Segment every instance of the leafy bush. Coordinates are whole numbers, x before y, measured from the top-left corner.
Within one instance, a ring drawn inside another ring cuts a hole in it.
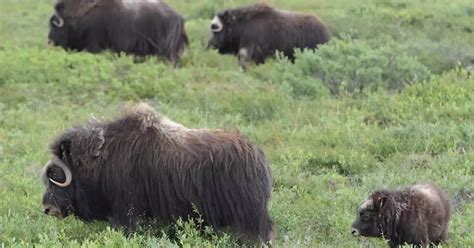
[[[381,89],[394,90],[401,90],[407,85],[417,82],[423,82],[428,80],[432,77],[429,69],[414,58],[404,54],[399,54],[388,45],[379,48],[375,48],[363,41],[346,38],[344,39],[334,39],[327,44],[322,46],[316,51],[298,51],[294,65],[288,63],[285,59],[281,59],[278,68],[281,70],[282,78],[293,87],[293,92],[299,95],[303,92],[308,93],[313,93],[317,91],[317,86],[310,87],[310,81],[313,85],[322,84],[329,88],[332,93],[338,95],[347,93],[362,92],[373,92]]]

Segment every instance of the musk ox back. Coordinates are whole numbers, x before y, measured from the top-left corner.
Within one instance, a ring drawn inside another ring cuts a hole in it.
[[[406,243],[415,245],[426,246],[433,244],[436,245],[446,240],[451,216],[451,208],[448,196],[444,191],[434,184],[418,184],[395,191],[383,189],[373,192],[358,210],[358,216],[356,220],[352,225],[352,234],[370,237],[383,237],[389,241],[389,246],[393,248]]]
[[[241,134],[219,130],[197,129],[189,129],[157,114],[148,105],[139,105],[117,120],[110,122],[92,122],[84,126],[70,129],[58,137],[51,145],[52,158],[45,167],[43,178],[46,189],[43,198],[44,213],[66,217],[70,213],[84,220],[105,219],[110,218],[114,226],[132,232],[140,221],[147,219],[154,219],[167,223],[172,222],[178,218],[196,218],[195,208],[199,211],[205,225],[210,225],[218,230],[224,228],[252,242],[271,241],[274,237],[273,225],[267,210],[272,190],[272,179],[269,166],[264,153]]]
[[[188,40],[184,27],[184,19],[165,3],[160,0],[59,0],[54,4],[55,12],[50,18],[49,23],[50,27],[48,37],[51,44],[67,49],[97,53],[108,48],[115,52],[123,52],[140,56],[149,55],[155,55],[164,56],[174,62],[178,60],[181,54],[186,48]]]
[[[302,49],[306,48],[315,49],[319,45],[328,42],[331,36],[330,32],[326,24],[318,17],[314,15],[302,14],[280,10],[276,9],[265,4],[258,4],[250,6],[225,10],[220,12],[215,15],[211,23],[211,37],[208,43],[208,47],[217,49],[222,54],[234,54],[238,55],[240,66],[245,67],[250,60],[258,63],[264,63],[267,57],[275,54],[276,51],[280,51],[286,56],[293,60],[294,58],[294,49],[298,48]]]

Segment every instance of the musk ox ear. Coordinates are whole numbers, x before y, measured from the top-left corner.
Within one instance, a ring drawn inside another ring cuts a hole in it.
[[[101,153],[101,149],[105,142],[104,132],[103,128],[98,128],[94,127],[90,129],[89,128],[89,132],[87,136],[87,144],[84,144],[88,147],[86,153],[94,157],[98,157]]]
[[[64,134],[50,145],[51,152],[57,157],[64,161],[71,161],[71,148],[72,142],[69,134]]]
[[[71,165],[79,166],[78,161],[86,165],[90,163],[91,160],[101,155],[101,149],[105,142],[104,132],[103,128],[95,127],[86,127],[84,128],[74,128],[65,133],[56,140],[50,147],[53,154],[67,163]]]
[[[77,170],[83,175],[94,175],[93,171],[95,171],[97,165],[96,160],[102,153],[102,148],[105,142],[104,129],[99,127],[85,127],[80,129],[80,131],[76,133],[75,137],[72,143],[71,151],[72,161]]]
[[[57,1],[55,5],[54,6],[55,11],[58,13],[62,13],[64,11],[65,7],[65,3],[62,1]]]
[[[232,17],[231,13],[227,10],[221,12],[220,11],[217,15],[222,22],[227,24],[231,23],[233,18]]]
[[[375,209],[382,209],[385,204],[388,197],[388,193],[385,191],[377,191],[373,193],[371,199],[373,200],[373,204]]]

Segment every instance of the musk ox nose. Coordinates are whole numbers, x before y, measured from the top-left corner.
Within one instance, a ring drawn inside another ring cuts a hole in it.
[[[355,236],[359,236],[359,234],[360,234],[358,229],[352,228],[351,229],[351,234]]]
[[[215,30],[219,29],[219,25],[215,24],[212,24],[211,26],[211,30]]]
[[[206,47],[206,50],[213,49],[217,48],[213,45],[214,44],[208,43]]]
[[[50,210],[50,208],[49,207],[45,207],[43,210],[43,211],[45,214],[49,214]]]

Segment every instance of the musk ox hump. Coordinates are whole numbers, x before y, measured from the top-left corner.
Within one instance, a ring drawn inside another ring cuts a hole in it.
[[[419,185],[414,185],[411,190],[411,194],[414,195],[421,195],[430,200],[430,201],[437,202],[440,200],[440,197],[438,193],[433,187],[432,185],[426,184],[421,184]]]
[[[160,0],[122,0],[123,6],[126,8],[131,9],[135,9],[137,6],[137,4],[144,3],[153,3],[157,4],[163,2]]]
[[[138,103],[140,104],[126,106],[124,109],[123,114],[124,117],[129,117],[134,118],[142,122],[144,127],[146,128],[154,126],[158,124],[159,122],[160,117],[159,115],[152,107],[145,103]]]
[[[57,0],[54,5],[57,12],[63,17],[70,17],[75,18],[85,16],[92,9],[106,2],[110,2],[117,1],[119,0]]]
[[[274,8],[265,3],[260,3],[252,5],[230,9],[219,12],[216,16],[219,20],[225,24],[232,25],[232,24],[244,21],[251,20],[257,17],[266,15],[275,11]]]
[[[151,106],[143,102],[133,106],[127,106],[123,114],[125,118],[129,117],[137,120],[142,123],[141,126],[143,130],[153,127],[159,130],[161,134],[168,136],[170,138],[177,137],[181,137],[185,133],[190,130],[182,125],[171,120],[166,117],[162,116],[154,110]]]

